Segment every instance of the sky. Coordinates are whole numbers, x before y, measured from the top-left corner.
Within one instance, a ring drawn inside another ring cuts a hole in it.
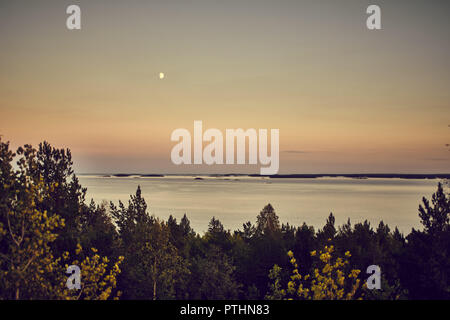
[[[27,143],[35,145],[44,140],[59,148],[69,148],[72,152],[76,173],[252,173],[259,172],[260,165],[177,166],[171,163],[170,153],[175,143],[169,139],[176,128],[187,128],[192,134],[194,120],[202,120],[204,128],[233,129],[280,129],[280,173],[450,173],[450,167],[450,84],[450,5],[449,1],[403,0],[392,1],[336,0],[180,0],[142,1],[132,0],[46,1],[0,0],[0,135],[14,147]],[[75,3],[81,7],[81,30],[67,30],[66,7]],[[372,3],[381,7],[382,30],[368,30],[366,9]]]

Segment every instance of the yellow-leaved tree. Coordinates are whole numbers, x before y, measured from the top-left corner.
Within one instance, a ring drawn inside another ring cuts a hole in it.
[[[0,296],[4,299],[106,299],[111,296],[116,285],[116,277],[120,272],[119,265],[124,258],[119,257],[118,261],[110,265],[108,258],[97,255],[95,248],[91,249],[92,253],[84,256],[80,245],[76,251],[76,255],[82,258],[72,261],[69,265],[78,265],[81,270],[81,281],[82,285],[80,290],[69,290],[66,284],[67,278],[66,269],[69,263],[69,253],[65,252],[61,257],[55,257],[52,251],[51,244],[58,238],[58,231],[62,231],[65,225],[64,220],[56,213],[50,213],[38,209],[38,205],[56,185],[45,185],[42,177],[36,178],[30,172],[36,166],[35,159],[35,150],[30,147],[19,148],[17,154],[20,158],[17,163],[18,169],[13,169],[11,162],[16,155],[8,149],[9,145],[0,141]]]
[[[78,290],[68,289],[66,285],[65,279],[63,279],[63,289],[60,294],[59,298],[73,300],[81,299],[88,300],[106,300],[111,297],[118,299],[122,292],[117,292],[113,297],[113,291],[117,284],[117,276],[121,271],[119,267],[124,258],[121,255],[116,262],[111,265],[109,259],[106,257],[102,257],[97,254],[97,249],[93,248],[90,249],[92,253],[91,256],[83,256],[83,248],[79,244],[77,245],[76,254],[81,260],[74,260],[70,265],[76,265],[80,267],[81,288]],[[65,252],[62,258],[66,261],[69,261],[69,253]],[[70,266],[66,262],[64,271]]]
[[[355,269],[350,269],[348,259],[352,255],[347,251],[343,257],[338,257],[334,256],[334,245],[326,245],[323,250],[318,251],[316,250],[310,253],[314,260],[315,260],[313,270],[302,275],[296,260],[292,251],[288,252],[290,262],[294,269],[286,288],[282,288],[281,281],[281,268],[275,265],[268,275],[274,282],[271,286],[271,293],[265,297],[269,299],[289,299],[312,300],[348,300],[357,299],[356,294],[361,285],[358,276],[361,270]],[[360,295],[359,299],[363,298]]]

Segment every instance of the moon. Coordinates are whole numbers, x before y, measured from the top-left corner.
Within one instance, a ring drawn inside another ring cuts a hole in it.
[[[165,78],[165,74],[161,72],[159,74],[159,79],[164,79]]]

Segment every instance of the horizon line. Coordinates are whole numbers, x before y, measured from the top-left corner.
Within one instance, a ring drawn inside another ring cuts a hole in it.
[[[408,176],[419,177],[432,177],[450,179],[450,173],[403,173],[395,172],[373,173],[286,173],[271,175],[263,175],[256,173],[166,173],[152,173],[130,172],[73,172],[77,175],[99,175],[122,176],[153,176],[157,177],[166,176],[240,176],[263,177],[277,177],[298,176],[313,177],[317,176],[322,177],[328,176],[333,177],[388,177],[404,177]]]

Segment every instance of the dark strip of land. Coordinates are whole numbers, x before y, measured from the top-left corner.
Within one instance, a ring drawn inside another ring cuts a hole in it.
[[[358,179],[373,178],[389,178],[412,179],[450,179],[450,174],[398,174],[392,173],[394,174],[295,174],[275,175],[267,176],[273,178],[312,178],[335,177],[358,178]],[[253,174],[248,176],[257,177],[262,176],[257,174]]]
[[[265,176],[258,174],[180,174],[184,176],[193,176],[228,177],[243,177],[247,176],[252,177],[286,178],[310,179],[319,178],[352,178],[356,179],[379,178],[387,178],[410,179],[450,179],[450,173],[424,174],[411,174],[389,173],[374,173],[366,174],[357,173],[353,174],[282,174]],[[174,174],[135,174],[117,173],[119,174],[103,175],[103,177],[128,177],[132,176],[145,177],[163,177],[172,175]]]

